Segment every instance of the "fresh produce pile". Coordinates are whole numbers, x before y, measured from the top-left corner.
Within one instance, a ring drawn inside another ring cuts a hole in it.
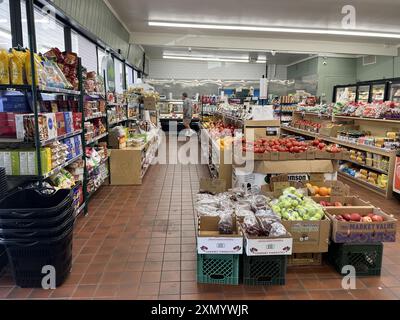
[[[233,226],[233,217],[235,216],[241,221],[243,221],[242,226],[245,231],[250,235],[265,236],[275,236],[276,237],[286,235],[287,231],[280,222],[280,218],[271,208],[267,203],[271,200],[260,194],[260,190],[253,190],[250,192],[240,189],[233,189],[228,192],[215,195],[205,194],[198,194],[196,208],[198,216],[211,216],[220,218],[219,227],[219,231],[221,235],[232,234],[234,229]]]
[[[334,215],[333,217],[339,221],[347,222],[364,223],[380,223],[385,221],[384,217],[374,214],[362,215],[358,213],[347,213],[349,214]]]
[[[336,109],[336,115],[350,116],[381,119],[400,119],[400,104],[395,102],[389,101],[384,102],[380,102],[368,103],[370,104],[360,102],[356,103],[355,102],[346,104],[339,104]]]
[[[324,201],[320,201],[320,203],[319,204],[324,207],[343,207],[344,205],[340,202],[332,202]]]
[[[270,202],[270,204],[274,212],[278,215],[284,220],[293,221],[321,221],[324,217],[324,212],[323,207],[310,198],[305,196],[301,191],[295,188],[291,187],[283,190],[283,195],[276,199]]]
[[[213,138],[219,138],[227,136],[232,137],[234,136],[234,133],[236,129],[236,127],[232,125],[225,125],[223,121],[217,121],[215,122],[204,122],[203,125],[204,128],[209,130],[210,134]]]
[[[265,138],[261,138],[254,142],[249,142],[242,138],[242,150],[245,152],[252,151],[256,153],[260,154],[268,152],[280,152],[301,153],[306,152],[309,146],[305,141],[298,142],[296,138],[280,139],[274,139],[270,140]]]
[[[306,186],[309,192],[312,196],[317,196],[323,197],[330,196],[332,191],[332,189],[327,187],[320,187],[307,183]]]
[[[332,105],[326,104],[321,104],[323,105],[318,105],[310,107],[311,106],[300,106],[298,107],[298,111],[303,112],[313,113],[320,114],[324,114],[328,115],[331,114],[332,110]]]
[[[338,153],[342,152],[342,149],[336,145],[328,145],[321,141],[317,139],[313,141],[300,141],[296,138],[273,139],[261,138],[254,142],[248,141],[243,138],[242,141],[242,152],[253,152],[257,154],[261,154],[271,152],[280,152],[299,153],[303,153],[309,150],[314,151],[318,150],[321,151],[326,151],[330,153]]]
[[[303,129],[308,131],[317,132],[317,134],[322,127],[322,125],[321,123],[317,123],[309,120],[297,120],[292,122],[292,126],[295,128],[298,128]]]

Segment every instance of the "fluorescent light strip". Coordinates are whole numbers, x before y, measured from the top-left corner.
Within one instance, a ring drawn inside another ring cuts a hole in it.
[[[234,59],[216,58],[198,57],[184,56],[164,55],[163,54],[163,59],[180,60],[202,61],[217,62],[226,62],[245,63],[249,63],[249,61],[247,58],[246,60],[242,59]]]
[[[223,30],[249,31],[266,32],[277,32],[294,33],[317,34],[330,35],[351,36],[370,37],[385,38],[400,39],[400,34],[392,33],[361,31],[345,30],[323,29],[295,28],[271,27],[246,26],[234,25],[203,24],[183,23],[161,22],[157,21],[149,21],[148,24],[150,26],[184,28],[206,29]]]

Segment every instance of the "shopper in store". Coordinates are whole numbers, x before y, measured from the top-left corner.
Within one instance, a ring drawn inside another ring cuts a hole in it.
[[[183,104],[183,123],[185,127],[185,131],[186,137],[190,137],[196,133],[190,127],[192,121],[193,113],[193,104],[192,100],[188,98],[188,94],[183,92],[182,96]]]

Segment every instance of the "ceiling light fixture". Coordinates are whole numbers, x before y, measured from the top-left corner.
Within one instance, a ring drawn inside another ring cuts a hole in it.
[[[148,24],[150,26],[184,28],[204,29],[225,30],[247,31],[268,32],[273,32],[296,33],[333,35],[346,36],[374,37],[381,38],[385,38],[400,39],[400,34],[393,33],[364,31],[346,30],[324,29],[298,28],[270,27],[235,25],[204,24],[186,23],[163,22],[159,21],[149,21]]]
[[[249,59],[234,59],[222,58],[214,57],[216,58],[206,57],[191,56],[171,55],[163,55],[163,59],[180,60],[185,60],[200,61],[219,62],[228,62],[245,63],[249,63]]]

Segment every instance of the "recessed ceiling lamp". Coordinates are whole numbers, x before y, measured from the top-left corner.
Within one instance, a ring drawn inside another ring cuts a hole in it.
[[[186,23],[163,22],[158,21],[149,21],[148,24],[150,26],[184,28],[204,29],[225,30],[247,31],[268,32],[295,33],[331,35],[348,36],[373,37],[381,38],[385,38],[400,39],[400,34],[393,33],[347,30],[323,29],[299,28],[270,27],[253,26],[235,25],[204,24]]]

